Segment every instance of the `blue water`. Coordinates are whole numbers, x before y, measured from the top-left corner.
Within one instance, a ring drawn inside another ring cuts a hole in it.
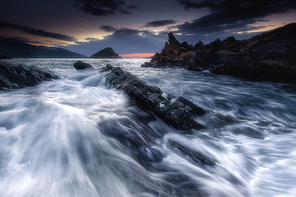
[[[141,63],[148,60],[136,59],[108,60],[84,59],[83,61],[91,64],[95,70],[76,71],[72,65],[78,59],[15,59],[6,61],[38,66],[50,70],[61,78],[57,80],[43,82],[36,86],[16,90],[0,91],[0,197],[78,196],[96,196],[107,197],[134,196],[139,197],[202,196],[225,197],[254,196],[267,197],[271,196],[296,197],[296,85],[250,81],[229,76],[215,75],[208,72],[194,72],[181,69],[172,69],[140,68]],[[176,130],[151,113],[134,105],[124,93],[108,85],[103,73],[99,73],[99,69],[108,63],[118,66],[138,76],[150,85],[155,85],[161,88],[163,92],[184,97],[209,111],[204,117],[196,117],[196,121],[206,125],[206,129],[185,131]],[[195,155],[201,155],[216,164],[209,165],[200,161]]]

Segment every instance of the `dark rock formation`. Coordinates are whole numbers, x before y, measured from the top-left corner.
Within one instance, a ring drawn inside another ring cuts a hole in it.
[[[36,85],[42,81],[46,81],[59,78],[55,75],[49,72],[35,66],[17,65],[9,64],[4,62],[0,62],[0,89],[13,88],[23,88],[23,87]]]
[[[116,53],[114,51],[111,47],[106,47],[108,48],[105,48],[90,56],[92,58],[102,58],[102,59],[106,58],[115,59],[119,59],[123,57],[121,57]]]
[[[0,55],[0,59],[12,59],[12,58],[2,55]]]
[[[222,41],[218,39],[206,45],[205,45],[200,41],[193,47],[185,42],[180,44],[170,31],[169,35],[169,45],[167,42],[160,53],[156,53],[152,58],[150,62],[142,64],[142,67],[178,67],[196,71],[207,69],[213,73],[230,75],[257,80],[267,80],[281,82],[296,83],[296,23],[292,23],[262,34],[253,37],[248,40],[237,41],[233,36],[229,37]]]
[[[76,70],[84,70],[88,68],[93,68],[91,65],[81,61],[78,61],[73,64],[73,65]]]
[[[122,90],[130,96],[136,103],[142,107],[151,111],[166,122],[172,125],[178,129],[185,130],[193,128],[203,128],[204,126],[195,121],[192,117],[195,115],[205,115],[205,110],[182,97],[177,98],[169,94],[166,94],[161,91],[161,89],[155,86],[150,86],[136,76],[135,76],[128,72],[123,71],[120,67],[114,67],[109,64],[102,68],[101,72],[112,71],[105,75],[108,82],[116,88]]]

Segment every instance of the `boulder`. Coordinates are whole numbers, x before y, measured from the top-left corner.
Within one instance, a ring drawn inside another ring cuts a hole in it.
[[[93,68],[90,64],[80,61],[78,61],[73,64],[73,65],[76,70],[84,70],[89,68]]]
[[[199,115],[200,116],[205,114],[206,112],[204,109],[194,104],[185,98],[180,96],[178,98],[174,96],[169,94],[163,93],[159,87],[154,86],[150,86],[136,76],[128,72],[123,71],[120,67],[114,67],[109,64],[100,70],[102,72],[111,71],[105,75],[108,82],[117,89],[123,90],[126,93],[140,106],[143,108],[151,111],[159,117],[166,122],[170,124],[177,129],[183,130],[187,130],[192,128],[197,129],[204,128],[203,125],[194,120],[193,116]]]
[[[4,62],[0,62],[0,89],[14,88],[21,88],[29,86],[33,86],[43,81],[47,81],[53,79],[58,79],[58,77],[52,73],[43,69],[39,68],[35,66],[19,65],[9,64]]]

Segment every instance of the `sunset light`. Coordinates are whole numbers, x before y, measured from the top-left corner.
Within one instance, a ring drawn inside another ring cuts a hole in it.
[[[121,57],[126,58],[144,58],[151,57],[156,53],[136,53],[132,54],[126,54],[120,55]]]

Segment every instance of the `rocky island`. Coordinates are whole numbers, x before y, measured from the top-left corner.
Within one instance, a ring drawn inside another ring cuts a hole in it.
[[[123,58],[121,57],[116,53],[115,52],[111,47],[106,47],[108,48],[105,48],[90,56],[90,58],[99,58],[103,59],[107,58],[110,59],[108,58],[113,59],[119,59]]]
[[[145,67],[174,67],[183,68],[194,71],[210,70],[213,73],[231,75],[244,78],[256,80],[264,80],[280,82],[296,83],[296,23],[292,23],[262,34],[253,37],[247,40],[237,40],[232,36],[222,41],[218,39],[208,44],[204,44],[200,41],[194,45],[190,45],[186,42],[180,43],[175,37],[171,31],[168,35],[170,42],[166,42],[164,47],[160,53],[156,53],[152,58],[150,62],[146,62],[140,66]]]

